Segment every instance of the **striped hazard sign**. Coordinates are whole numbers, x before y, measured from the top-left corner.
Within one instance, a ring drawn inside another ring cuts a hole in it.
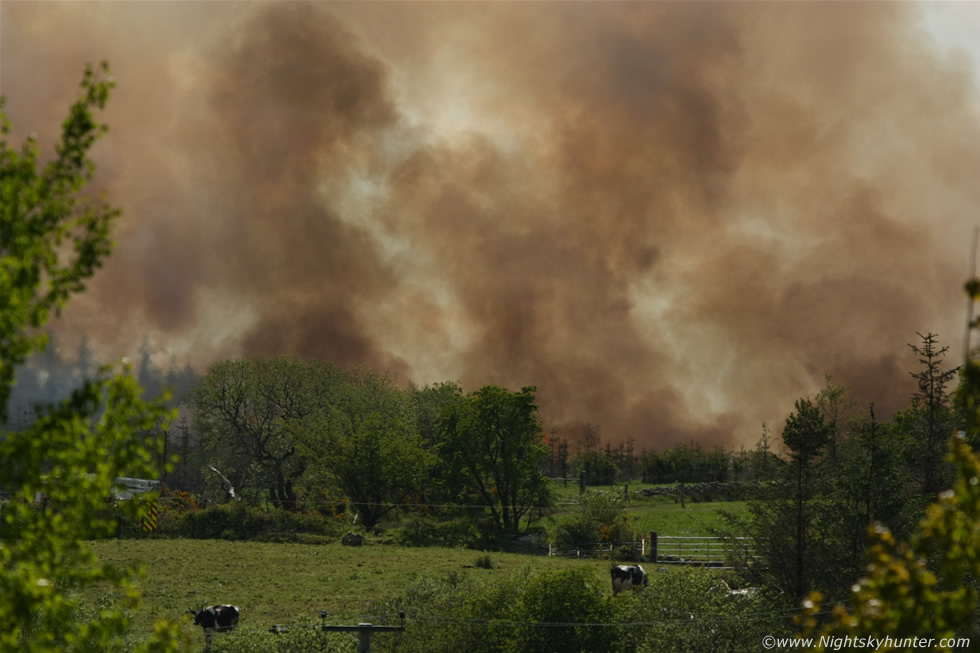
[[[154,532],[157,528],[157,522],[158,510],[156,502],[149,502],[147,512],[142,519],[142,530],[145,532]]]

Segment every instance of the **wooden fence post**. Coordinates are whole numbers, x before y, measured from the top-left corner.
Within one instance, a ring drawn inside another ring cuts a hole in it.
[[[580,473],[580,494],[584,493],[586,488],[585,473],[586,472],[582,471]]]
[[[650,531],[651,544],[649,560],[654,563],[656,563],[658,558],[658,534],[654,531]]]

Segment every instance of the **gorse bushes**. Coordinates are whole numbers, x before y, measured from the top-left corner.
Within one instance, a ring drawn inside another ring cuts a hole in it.
[[[757,652],[765,635],[792,637],[794,611],[770,595],[733,596],[716,572],[697,569],[672,569],[664,573],[652,573],[649,588],[615,597],[591,569],[531,572],[527,567],[498,582],[480,582],[451,572],[443,578],[423,577],[405,589],[401,596],[374,603],[369,611],[385,623],[397,623],[399,609],[407,612],[408,628],[403,634],[378,636],[378,650],[390,650],[398,637],[397,650],[402,653],[475,651],[512,653],[585,652],[643,653],[656,651],[689,652],[716,651],[724,653]]]
[[[167,515],[159,524],[159,533],[168,536],[179,536],[200,539],[253,540],[258,541],[302,541],[313,543],[320,537],[338,537],[345,528],[344,523],[316,512],[292,512],[281,510],[267,511],[260,507],[239,503],[212,506],[202,510]]]
[[[620,495],[601,491],[592,491],[582,494],[577,505],[570,517],[560,523],[556,530],[556,540],[560,547],[569,547],[584,546],[600,542],[623,542],[633,539],[633,534],[628,515],[624,511],[624,501]]]

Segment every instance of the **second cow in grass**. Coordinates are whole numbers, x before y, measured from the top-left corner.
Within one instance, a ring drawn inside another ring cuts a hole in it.
[[[636,589],[640,587],[645,587],[649,585],[647,575],[642,566],[638,565],[621,565],[612,567],[611,572],[613,591],[614,595],[629,589]]]

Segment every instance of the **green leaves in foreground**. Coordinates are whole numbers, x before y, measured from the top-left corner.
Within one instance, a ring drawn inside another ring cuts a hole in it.
[[[55,158],[38,171],[39,148],[35,137],[28,138],[19,151],[10,147],[7,140],[10,124],[2,113],[3,101],[0,97],[0,422],[6,422],[8,400],[16,367],[24,363],[30,353],[44,348],[48,338],[38,330],[67,302],[69,296],[84,290],[84,280],[89,278],[111,252],[110,225],[120,212],[104,204],[95,203],[79,193],[94,174],[94,165],[87,152],[109,128],[95,120],[92,110],[104,108],[114,83],[105,77],[109,66],[103,62],[98,75],[90,65],[85,71],[79,99],[73,104],[62,126],[61,142],[57,144]]]
[[[0,434],[0,485],[12,493],[14,499],[3,508],[0,536],[0,650],[41,651],[176,650],[179,641],[177,624],[159,622],[149,640],[135,647],[124,639],[129,626],[125,611],[136,607],[138,596],[133,583],[137,570],[99,564],[85,540],[113,534],[116,516],[106,505],[116,476],[156,477],[158,471],[152,463],[152,450],[163,444],[157,429],[169,416],[161,402],[144,403],[141,388],[127,372],[114,376],[104,369],[98,379],[85,382],[69,399],[40,411],[39,419],[25,431]],[[95,171],[87,151],[108,128],[95,120],[92,112],[105,106],[113,83],[102,76],[109,71],[104,63],[99,75],[89,66],[83,76],[80,97],[71,107],[52,161],[38,171],[39,148],[33,136],[17,151],[8,146],[9,123],[0,112],[0,424],[7,425],[7,405],[16,370],[32,352],[43,350],[48,340],[40,330],[97,269],[112,250],[108,228],[119,212],[106,205],[94,205],[80,193]],[[125,590],[122,605],[83,615],[72,590],[102,582]],[[120,512],[134,518],[140,506],[124,501]],[[41,492],[48,499],[34,503]]]
[[[980,460],[958,436],[951,444],[952,456],[957,468],[957,478],[954,488],[945,492],[927,510],[925,518],[907,545],[897,545],[891,533],[882,527],[873,527],[867,575],[856,582],[852,596],[853,610],[835,607],[833,622],[821,631],[820,635],[903,639],[913,637],[941,639],[964,635],[970,628],[977,600],[977,590],[964,579],[980,577],[980,481]],[[806,614],[804,625],[808,635],[817,631],[816,615],[822,596],[815,592],[805,604]],[[934,572],[926,563],[935,559]]]
[[[5,510],[0,542],[0,596],[0,650],[46,651],[51,650],[91,651],[120,649],[129,626],[126,611],[136,608],[138,596],[132,583],[139,571],[136,567],[118,568],[96,561],[86,540],[113,535],[117,518],[137,519],[144,503],[123,500],[115,510],[106,506],[116,476],[155,476],[152,452],[137,434],[153,432],[169,414],[160,402],[149,404],[140,399],[142,388],[127,374],[87,382],[59,405],[53,406],[28,430],[8,434],[0,446],[0,459],[10,462],[0,469],[0,485],[11,489],[14,497]],[[79,619],[79,606],[72,590],[106,581],[125,590],[121,606],[103,609],[90,620]],[[175,624],[161,624],[161,639],[136,650],[176,650],[162,642],[175,641]],[[33,502],[38,492],[49,497],[44,505]],[[162,442],[158,437],[149,440],[155,447]]]

